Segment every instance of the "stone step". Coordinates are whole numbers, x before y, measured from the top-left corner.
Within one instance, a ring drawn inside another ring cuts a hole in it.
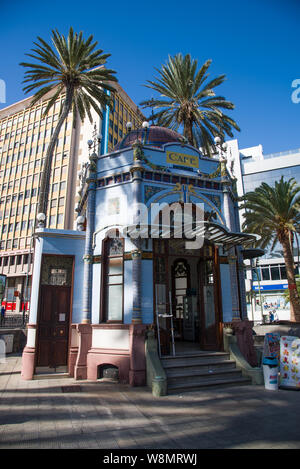
[[[236,367],[236,362],[230,359],[230,354],[225,352],[194,352],[185,353],[175,356],[165,356],[160,360],[165,371],[167,378],[168,394],[180,393],[209,388],[234,386],[251,384],[251,380],[242,376],[241,370]]]
[[[185,384],[183,385],[191,384],[195,382],[199,383],[208,381],[213,380],[225,379],[238,378],[242,377],[240,369],[235,368],[227,370],[221,369],[217,371],[205,372],[196,372],[190,373],[186,371],[182,371],[171,375],[167,375],[168,382],[168,386],[174,384]]]
[[[175,357],[165,357],[161,359],[162,366],[166,369],[168,368],[192,366],[196,366],[202,364],[223,363],[230,360],[230,357],[228,353],[224,353],[220,352],[221,353],[215,353],[192,355],[187,355],[183,356],[183,355]]]
[[[168,368],[164,368],[167,376],[168,377],[180,376],[181,375],[192,376],[196,374],[202,375],[203,374],[212,373],[224,370],[236,370],[236,362],[232,360],[228,360],[223,362],[217,362],[203,363],[195,365],[180,366],[176,366]]]
[[[70,375],[68,373],[62,372],[63,373],[57,372],[59,373],[38,373],[33,376],[33,379],[36,380],[55,379],[61,379],[70,378]]]
[[[247,378],[241,377],[233,377],[229,378],[222,378],[213,380],[209,379],[205,381],[198,381],[200,382],[195,381],[190,383],[175,383],[168,385],[168,394],[174,394],[186,392],[190,392],[202,390],[209,388],[223,388],[227,387],[247,385],[251,385],[251,380]]]

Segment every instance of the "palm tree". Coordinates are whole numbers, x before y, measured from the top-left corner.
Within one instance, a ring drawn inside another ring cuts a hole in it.
[[[110,54],[104,54],[102,49],[95,49],[98,43],[93,41],[93,37],[91,34],[86,41],[81,33],[75,34],[71,26],[67,39],[56,30],[52,32],[52,48],[46,41],[39,37],[31,54],[25,54],[38,62],[30,63],[23,62],[19,64],[27,68],[23,83],[29,83],[22,89],[27,93],[37,89],[31,102],[31,107],[46,96],[49,100],[44,113],[45,117],[60,95],[64,92],[65,96],[57,124],[48,146],[41,180],[38,207],[38,213],[47,213],[47,209],[52,159],[60,130],[70,111],[73,111],[73,126],[76,126],[77,114],[82,122],[87,115],[92,123],[91,109],[93,108],[102,118],[101,108],[111,104],[106,90],[115,91],[109,82],[116,82],[115,71],[103,67]]]
[[[244,220],[242,227],[245,231],[259,234],[262,237],[258,243],[263,249],[270,245],[272,251],[278,241],[281,244],[286,268],[291,308],[291,319],[294,321],[300,321],[300,299],[296,288],[295,269],[292,249],[293,241],[293,237],[300,232],[300,188],[294,178],[285,181],[282,175],[280,181],[276,182],[274,187],[269,186],[267,183],[263,183],[253,191],[246,193],[242,199],[244,202],[239,208],[245,209]]]
[[[159,77],[153,81],[148,81],[146,87],[153,89],[160,94],[160,98],[147,100],[140,103],[143,108],[149,107],[157,111],[152,117],[160,125],[176,130],[183,125],[183,134],[191,145],[201,146],[206,154],[211,155],[212,148],[215,153],[214,137],[219,136],[224,140],[226,134],[233,138],[232,129],[240,130],[235,121],[223,113],[223,109],[234,109],[234,105],[221,96],[216,96],[214,89],[225,81],[225,74],[206,82],[208,76],[207,71],[212,61],[208,59],[197,72],[197,60],[193,60],[189,54],[184,56],[180,53],[173,57],[169,56],[169,61],[158,71]]]
[[[283,295],[284,301],[285,299],[285,304],[289,303],[290,301],[290,293],[288,289],[284,291]],[[299,297],[300,295],[300,275],[295,275],[296,284],[298,295]]]

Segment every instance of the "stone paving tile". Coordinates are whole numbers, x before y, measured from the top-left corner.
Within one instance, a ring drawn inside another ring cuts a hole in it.
[[[268,392],[261,386],[248,386],[228,388],[221,390],[216,389],[156,398],[145,388],[134,388],[109,383],[77,382],[70,378],[24,381],[20,380],[21,358],[16,356],[8,356],[5,364],[0,364],[0,448],[102,449],[171,449],[169,450],[223,448],[246,449],[275,448],[282,449],[300,449],[300,443],[299,419],[300,419],[299,393],[291,391]],[[60,387],[74,384],[81,385],[81,392],[63,393]]]

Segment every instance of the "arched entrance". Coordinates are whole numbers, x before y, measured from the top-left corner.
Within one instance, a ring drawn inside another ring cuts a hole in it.
[[[184,345],[188,350],[193,344],[195,349],[202,350],[219,350],[222,346],[220,325],[222,320],[218,249],[213,245],[208,243],[198,250],[185,250],[185,239],[153,239],[154,283],[154,302],[156,314],[173,314],[175,349],[184,350]],[[162,344],[166,354],[170,353],[170,349],[164,345],[170,341],[172,322],[167,318],[159,321],[162,331]]]

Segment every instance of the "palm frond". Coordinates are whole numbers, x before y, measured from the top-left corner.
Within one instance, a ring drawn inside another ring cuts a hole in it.
[[[183,132],[188,138],[190,144],[197,145],[201,142],[201,146],[206,149],[213,144],[213,138],[218,135],[224,138],[225,134],[233,137],[232,129],[239,131],[239,127],[232,118],[224,115],[222,109],[234,110],[234,104],[224,98],[215,94],[214,89],[225,81],[225,75],[221,75],[208,81],[208,70],[211,64],[211,60],[207,60],[197,72],[198,62],[188,54],[184,56],[180,53],[173,57],[169,56],[168,61],[162,65],[161,70],[156,69],[157,75],[153,80],[148,80],[144,86],[158,93],[159,97],[142,101],[140,105],[144,108],[150,108],[155,111],[160,110],[156,115],[158,125],[163,125],[175,129],[183,126]]]
[[[52,30],[51,45],[38,36],[30,53],[26,54],[33,62],[24,61],[20,64],[25,68],[23,84],[25,93],[35,91],[30,104],[35,105],[38,101],[48,98],[44,114],[45,116],[53,106],[61,94],[65,92],[65,97],[58,121],[48,148],[42,176],[39,204],[39,210],[46,213],[49,188],[50,170],[47,175],[46,168],[50,168],[54,149],[60,129],[71,110],[73,111],[73,125],[76,125],[77,115],[82,121],[87,117],[92,122],[92,109],[102,117],[102,108],[110,104],[110,99],[107,95],[108,91],[116,91],[112,84],[117,81],[114,70],[104,68],[109,55],[98,48],[98,44],[91,35],[85,40],[82,32],[76,33],[71,26],[66,37],[57,30]]]

